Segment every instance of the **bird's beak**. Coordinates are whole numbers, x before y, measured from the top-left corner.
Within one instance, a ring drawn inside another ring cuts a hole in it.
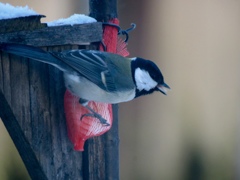
[[[165,83],[161,84],[160,83],[157,87],[159,91],[163,93],[165,95],[167,95],[167,91],[171,88]]]

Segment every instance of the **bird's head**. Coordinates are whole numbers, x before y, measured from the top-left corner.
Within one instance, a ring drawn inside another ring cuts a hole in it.
[[[132,74],[136,87],[136,97],[143,95],[150,94],[154,92],[155,91],[159,91],[165,95],[167,95],[167,91],[171,88],[164,82],[164,78],[160,70],[154,62],[140,58],[132,58]]]

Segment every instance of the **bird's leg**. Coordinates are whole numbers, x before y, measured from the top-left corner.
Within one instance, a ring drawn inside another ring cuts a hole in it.
[[[84,107],[87,108],[91,113],[86,114],[82,115],[81,119],[81,121],[83,117],[88,116],[96,118],[100,121],[101,124],[108,126],[111,124],[107,123],[107,120],[103,118],[100,114],[96,113],[92,108],[87,105]]]
[[[91,113],[88,113],[81,116],[80,120],[81,120],[86,116],[97,118],[100,122],[102,124],[108,126],[111,124],[107,123],[107,120],[103,118],[100,114],[96,112],[89,106],[88,105],[88,101],[80,98],[79,101],[79,103],[89,110]]]

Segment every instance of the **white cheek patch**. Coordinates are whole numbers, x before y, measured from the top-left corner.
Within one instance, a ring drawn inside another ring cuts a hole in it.
[[[158,83],[154,80],[151,77],[148,72],[139,68],[138,67],[135,71],[135,78],[137,89],[140,91],[144,89],[144,90],[149,91],[149,90],[154,88],[156,87]]]

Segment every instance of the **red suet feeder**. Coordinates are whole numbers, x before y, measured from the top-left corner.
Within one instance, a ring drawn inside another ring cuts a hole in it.
[[[64,100],[64,105],[67,124],[68,136],[72,143],[73,143],[75,151],[76,150],[83,151],[84,149],[84,144],[87,139],[92,137],[101,135],[110,129],[112,124],[112,106],[108,104],[104,103],[98,103],[91,101],[88,105],[96,112],[102,115],[103,118],[106,119],[108,124],[111,124],[108,126],[101,124],[99,120],[93,117],[86,116],[81,119],[81,117],[85,114],[89,113],[88,110],[79,103],[79,98],[73,95],[67,90],[65,93]]]

